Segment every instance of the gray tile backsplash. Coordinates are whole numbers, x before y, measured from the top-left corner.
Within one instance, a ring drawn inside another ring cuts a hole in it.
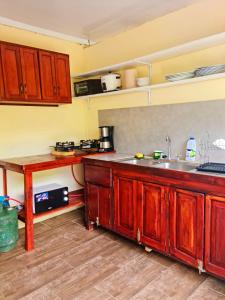
[[[197,159],[221,162],[225,162],[225,151],[216,149],[212,144],[213,141],[220,138],[225,138],[225,100],[211,101],[177,104],[152,106],[106,110],[99,111],[99,125],[111,125],[115,126],[115,131],[114,138],[116,151],[123,153],[134,153],[140,151],[149,154],[156,150],[162,150],[167,152],[167,147],[165,139],[168,134],[171,138],[172,142],[172,157],[179,155],[185,156],[186,142],[190,136],[195,136],[197,143]]]

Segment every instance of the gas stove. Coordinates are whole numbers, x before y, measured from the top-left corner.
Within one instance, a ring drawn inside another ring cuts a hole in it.
[[[55,151],[63,152],[67,152],[74,151],[75,149],[75,143],[72,141],[68,142],[68,141],[64,142],[56,142],[56,145],[54,147]]]
[[[75,147],[75,143],[72,141],[60,142],[56,142],[56,145],[50,147],[54,148],[54,153],[66,153],[67,151],[69,156],[69,153],[75,152],[75,150],[80,150],[88,153],[91,152],[91,153],[95,152],[99,152],[99,140],[94,139],[91,139],[87,140],[80,140],[80,145],[76,146]]]
[[[94,139],[91,139],[87,140],[80,140],[80,149],[83,150],[90,150],[92,149],[98,151],[99,147],[99,140]]]

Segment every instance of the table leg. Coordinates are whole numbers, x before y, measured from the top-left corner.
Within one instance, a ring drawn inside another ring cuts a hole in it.
[[[6,196],[7,196],[7,170],[3,168],[3,195]]]
[[[30,251],[34,249],[34,238],[33,219],[33,198],[32,179],[32,173],[30,172],[25,172],[24,175],[24,192],[25,200],[24,198],[25,216],[25,250]]]

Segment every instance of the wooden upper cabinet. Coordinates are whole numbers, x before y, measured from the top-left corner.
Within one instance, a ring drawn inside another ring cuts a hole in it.
[[[2,44],[1,49],[2,64],[3,76],[5,92],[5,98],[8,100],[19,100],[24,99],[23,88],[23,82],[21,65],[20,54],[20,47],[6,44]]]
[[[70,81],[69,60],[69,56],[61,54],[56,54],[46,51],[39,51],[39,58],[41,79],[42,93],[43,100],[58,103],[71,103],[71,86]]]
[[[71,97],[71,82],[70,78],[69,61],[69,57],[66,55],[60,54],[56,54],[55,57],[55,65],[56,79],[57,93],[57,97],[60,102],[70,103],[72,98]]]
[[[167,250],[167,230],[168,226],[167,221],[167,208],[168,202],[166,196],[167,195],[165,187],[157,184],[148,183],[144,182],[138,182],[138,211],[141,236],[141,242],[145,245],[151,248],[164,252]]]
[[[2,63],[1,59],[0,60],[0,100],[1,100],[5,98],[4,85],[3,78],[2,67]],[[1,58],[1,45],[0,46],[0,58]]]
[[[203,268],[204,232],[204,195],[200,193],[178,189],[171,189],[170,196],[170,254],[175,257],[179,259],[192,266],[201,268],[201,265]]]
[[[20,50],[21,63],[22,67],[23,87],[23,91],[25,99],[32,100],[36,100],[41,99],[40,78],[39,74],[38,57],[38,51],[34,49],[31,48],[21,47]]]
[[[139,240],[139,233],[137,227],[137,181],[127,178],[114,176],[114,211],[115,209],[114,223],[116,231],[130,238]]]
[[[54,53],[49,52],[40,50],[39,52],[39,56],[40,72],[41,80],[42,96],[44,101],[51,102],[58,102],[57,95],[56,77],[55,74],[55,59],[54,61],[55,56]]]
[[[69,65],[69,55],[41,50],[34,48],[17,45],[4,42],[1,42],[0,47],[0,103],[13,103],[46,104],[72,103],[71,90],[70,72]]]
[[[205,235],[205,270],[220,277],[225,278],[225,198],[213,196],[206,196],[206,212]]]

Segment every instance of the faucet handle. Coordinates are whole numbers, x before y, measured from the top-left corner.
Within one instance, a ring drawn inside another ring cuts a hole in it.
[[[166,142],[171,143],[171,139],[170,136],[167,135],[166,138]]]
[[[176,157],[177,162],[178,161],[183,159],[181,158],[184,157],[180,154],[177,154]]]

